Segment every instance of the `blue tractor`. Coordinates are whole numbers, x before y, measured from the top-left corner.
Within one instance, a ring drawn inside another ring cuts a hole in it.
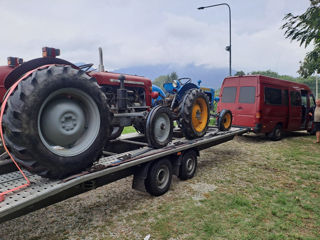
[[[168,107],[172,110],[173,119],[176,120],[183,133],[186,138],[191,139],[204,136],[207,131],[210,120],[210,117],[217,118],[216,122],[219,129],[225,131],[230,129],[232,122],[232,113],[228,110],[223,110],[219,113],[214,113],[214,106],[219,101],[219,97],[215,97],[215,89],[200,87],[201,80],[198,81],[198,85],[192,83],[191,78],[180,78],[170,83],[165,83],[163,86],[167,94],[160,87],[153,85],[153,92],[158,92],[159,96],[153,101],[153,105],[163,105]]]

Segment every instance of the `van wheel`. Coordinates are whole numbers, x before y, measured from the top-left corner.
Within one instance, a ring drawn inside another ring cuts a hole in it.
[[[282,128],[280,124],[277,124],[271,133],[268,134],[269,139],[273,141],[276,141],[281,140],[283,135]]]
[[[312,128],[308,130],[308,133],[313,136],[316,135],[316,131],[314,126],[312,126]]]

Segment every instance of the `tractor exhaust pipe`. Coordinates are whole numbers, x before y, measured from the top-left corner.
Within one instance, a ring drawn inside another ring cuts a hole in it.
[[[104,72],[105,70],[104,71],[103,58],[103,52],[101,47],[99,47],[99,72]]]

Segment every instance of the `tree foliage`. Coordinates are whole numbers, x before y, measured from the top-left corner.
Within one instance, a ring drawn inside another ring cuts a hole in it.
[[[306,78],[302,77],[294,77],[287,75],[281,75],[276,72],[269,70],[265,71],[254,71],[249,74],[254,75],[262,75],[280,79],[285,80],[301,83],[308,85],[313,93],[317,92],[316,91],[316,76],[310,76]]]
[[[310,76],[315,73],[320,73],[320,0],[310,0],[311,4],[309,8],[301,15],[293,15],[292,13],[288,13],[284,18],[285,21],[287,21],[282,27],[282,29],[285,29],[285,37],[290,39],[293,41],[298,41],[301,47],[303,44],[305,48],[312,43],[314,44],[314,49],[310,52],[308,52],[303,62],[300,62],[300,67],[298,72],[301,76],[306,77]]]
[[[178,79],[178,76],[176,72],[173,72],[167,75],[162,75],[158,77],[153,81],[153,85],[155,85],[163,89],[164,91],[163,85],[164,83],[173,82],[173,80]]]
[[[246,75],[244,71],[240,70],[242,71],[238,71],[233,75],[236,76],[241,76]]]

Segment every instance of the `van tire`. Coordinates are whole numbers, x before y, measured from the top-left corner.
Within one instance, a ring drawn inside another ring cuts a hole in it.
[[[268,136],[270,140],[274,141],[278,141],[282,139],[283,135],[282,128],[281,124],[277,124],[272,131],[272,132],[269,133]]]

